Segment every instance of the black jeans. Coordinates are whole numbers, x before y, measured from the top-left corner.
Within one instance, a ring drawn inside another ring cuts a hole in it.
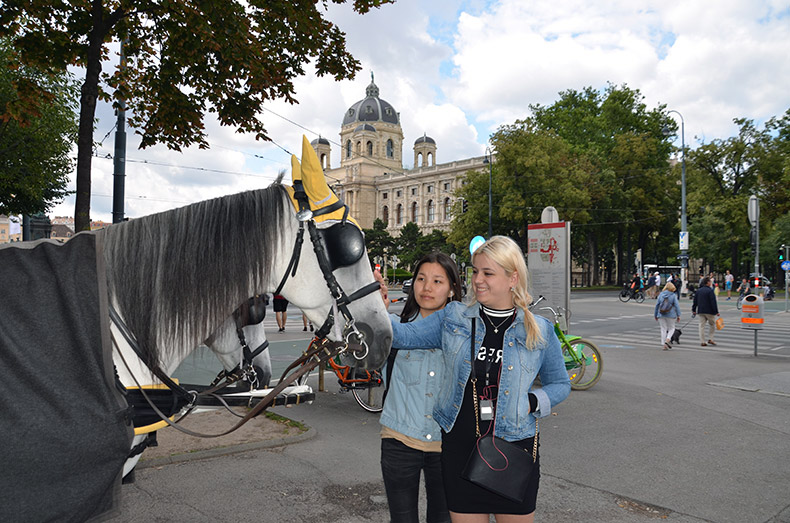
[[[390,511],[391,523],[419,523],[418,508],[420,476],[424,470],[427,499],[427,523],[445,523],[450,521],[449,513],[447,509],[441,470],[441,454],[437,452],[425,452],[410,448],[394,438],[383,438],[381,448],[381,467]]]

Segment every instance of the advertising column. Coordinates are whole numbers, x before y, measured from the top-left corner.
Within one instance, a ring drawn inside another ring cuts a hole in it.
[[[544,296],[547,301],[541,303],[533,312],[554,320],[550,312],[539,310],[542,304],[555,308],[562,307],[566,310],[570,310],[570,222],[549,223],[532,224],[528,226],[528,255],[527,260],[530,277],[530,293],[535,301],[540,294]]]

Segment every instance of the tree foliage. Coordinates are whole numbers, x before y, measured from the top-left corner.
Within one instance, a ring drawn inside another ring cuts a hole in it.
[[[527,226],[540,220],[542,210],[547,206],[556,207],[562,220],[572,221],[573,258],[588,268],[594,283],[610,248],[614,244],[621,276],[632,268],[625,262],[636,249],[658,244],[657,239],[669,234],[677,220],[678,189],[667,162],[672,146],[662,131],[664,126],[675,127],[662,106],[648,110],[640,92],[625,86],[610,85],[601,92],[590,87],[581,91],[569,90],[561,92],[558,100],[550,106],[531,105],[532,116],[501,127],[492,135],[491,142],[496,152],[491,177],[493,233],[509,235],[526,245]],[[456,194],[470,201],[469,210],[455,219],[449,240],[459,246],[475,235],[487,233],[488,172],[467,172],[465,183]]]
[[[682,156],[671,157],[679,128],[663,104],[648,109],[639,90],[610,84],[606,89],[566,90],[551,106],[531,105],[532,116],[499,128],[490,139],[495,152],[492,170],[469,171],[457,193],[454,222],[448,240],[463,248],[474,235],[487,235],[489,175],[491,179],[493,234],[505,234],[524,242],[527,225],[539,221],[542,208],[554,205],[563,220],[572,220],[572,255],[575,262],[589,272],[592,285],[603,269],[606,279],[620,281],[633,271],[634,253],[641,248],[643,262],[677,266],[680,219]],[[736,136],[706,143],[686,152],[687,182],[687,208],[691,258],[703,261],[698,270],[747,274],[754,261],[750,248],[747,202],[751,195],[757,195],[761,203],[761,252],[775,252],[781,244],[789,244],[790,186],[790,108],[783,116],[771,118],[760,128],[752,120],[741,118],[734,120],[739,129]],[[779,270],[773,256],[763,255],[761,264],[769,274]],[[468,202],[467,212],[461,213],[461,198]]]
[[[19,64],[13,51],[5,39],[0,39],[0,214],[33,214],[45,212],[52,206],[60,202],[68,193],[67,189],[68,179],[73,167],[70,155],[77,131],[77,120],[75,110],[76,85],[68,74],[50,75],[43,71]],[[31,107],[28,101],[18,95],[18,90],[28,85],[45,85],[49,95]]]
[[[293,80],[304,73],[307,62],[313,62],[317,75],[331,75],[337,80],[353,77],[361,64],[347,52],[344,32],[324,17],[328,2],[301,0],[262,0],[194,3],[183,0],[95,0],[87,1],[8,0],[0,4],[0,37],[9,37],[20,54],[21,63],[54,73],[76,64],[85,68],[86,76],[81,88],[75,221],[76,230],[89,229],[91,169],[95,108],[98,99],[124,98],[131,112],[129,123],[142,136],[141,147],[162,143],[175,150],[195,144],[208,148],[203,121],[208,112],[213,113],[221,124],[234,126],[241,132],[254,133],[257,139],[268,139],[263,121],[258,118],[266,101],[281,98],[295,104]],[[16,93],[34,111],[39,101],[52,95],[46,84],[33,82]],[[103,63],[109,59],[107,44],[122,41],[127,66],[102,73]],[[392,0],[353,0],[353,9],[362,14]],[[348,0],[331,0],[338,5]]]
[[[689,203],[691,254],[701,259],[708,269],[727,268],[735,273],[748,274],[753,268],[754,257],[751,253],[750,224],[746,216],[749,197],[756,194],[760,201],[761,250],[786,241],[772,232],[781,229],[782,219],[790,210],[790,146],[790,120],[789,111],[781,119],[772,118],[760,129],[749,119],[739,118],[734,120],[739,129],[737,135],[726,139],[718,139],[702,145],[689,153]],[[769,268],[774,262],[767,256]]]
[[[368,256],[372,258],[379,257],[383,257],[394,253],[395,241],[386,229],[386,224],[380,219],[376,217],[372,229],[363,229]]]

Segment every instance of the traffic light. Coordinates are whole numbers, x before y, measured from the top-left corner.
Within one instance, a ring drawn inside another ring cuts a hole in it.
[[[783,244],[779,249],[778,254],[778,258],[779,262],[781,262],[785,261],[785,247]]]
[[[462,202],[462,212],[465,213],[467,212],[468,208],[468,202],[465,198]]]

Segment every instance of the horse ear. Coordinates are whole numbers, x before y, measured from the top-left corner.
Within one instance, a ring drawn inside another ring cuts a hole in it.
[[[311,203],[314,209],[322,208],[333,204],[338,201],[337,196],[332,192],[327,184],[321,165],[315,151],[308,140],[303,134],[303,143],[301,163],[301,171],[304,188]]]
[[[302,177],[301,166],[296,156],[292,155],[291,159],[292,173],[292,183],[297,181],[301,181]]]

